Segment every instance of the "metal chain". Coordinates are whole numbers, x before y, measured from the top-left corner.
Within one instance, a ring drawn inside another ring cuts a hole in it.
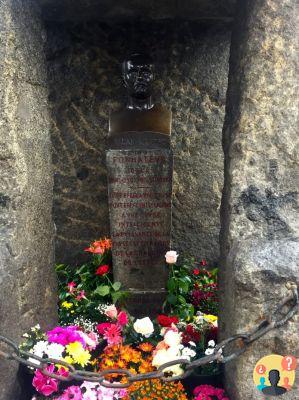
[[[9,339],[0,335],[0,342],[4,343],[13,350],[9,352],[0,349],[0,357],[9,360],[14,360],[29,367],[40,370],[45,375],[60,381],[70,381],[72,380],[96,382],[107,388],[121,389],[130,387],[133,383],[150,379],[160,379],[166,382],[184,379],[191,374],[194,369],[212,362],[226,363],[235,359],[245,352],[250,345],[270,331],[280,327],[288,321],[298,312],[299,306],[297,285],[293,283],[287,283],[286,287],[291,292],[286,298],[282,300],[270,315],[249,332],[237,334],[222,341],[215,346],[213,354],[202,357],[191,362],[185,358],[177,359],[163,364],[155,371],[146,373],[134,374],[130,371],[126,369],[114,369],[104,370],[99,373],[75,369],[72,365],[64,361],[51,358],[41,358],[33,354],[20,349],[16,343]],[[51,373],[45,369],[50,364],[56,364],[64,366],[68,369],[68,376],[62,376],[55,373]],[[184,366],[184,371],[181,375],[172,376],[168,369],[169,368],[176,365]],[[127,383],[115,382],[108,381],[112,374],[126,378]],[[28,359],[30,358],[40,362],[39,366]],[[288,311],[283,313],[283,308],[288,305]],[[231,348],[227,355],[227,348]]]

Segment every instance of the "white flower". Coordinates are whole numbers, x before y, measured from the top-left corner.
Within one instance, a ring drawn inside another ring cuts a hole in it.
[[[214,353],[214,349],[210,348],[207,348],[205,351],[205,355],[212,355]]]
[[[165,255],[166,261],[166,263],[171,264],[172,264],[176,263],[178,256],[177,252],[175,251],[168,251],[168,253],[167,251]]]
[[[165,369],[163,370],[166,372],[172,372],[172,376],[178,376],[184,373],[183,369],[180,367],[181,366],[177,364],[177,365],[172,366]]]
[[[156,367],[158,367],[163,364],[167,362],[176,360],[182,358],[179,354],[179,348],[174,348],[173,346],[173,348],[158,350],[155,355],[152,361],[152,365]],[[180,365],[175,365],[170,367],[169,367],[164,370],[166,372],[172,372],[173,376],[180,375],[183,371]]]
[[[170,330],[168,331],[167,331],[164,337],[164,340],[167,345],[171,347],[176,347],[180,345],[181,341],[181,335],[179,332],[175,332],[171,330]]]
[[[191,346],[196,347],[196,343],[192,342],[194,341],[190,341],[187,343]]]
[[[196,315],[194,318],[195,322],[199,324],[202,324],[204,322],[204,318],[203,315]]]
[[[208,343],[208,347],[215,347],[216,344],[214,340],[210,340]]]
[[[196,354],[197,353],[193,350],[187,347],[185,347],[182,351],[182,355],[183,357],[189,359],[190,361],[190,358],[194,357]]]
[[[105,308],[105,315],[112,319],[116,318],[118,313],[118,312],[114,304],[110,305],[106,307]]]
[[[32,353],[40,357],[44,357],[43,356],[47,351],[48,346],[48,342],[46,341],[38,341],[34,346],[32,350]]]
[[[62,359],[62,354],[65,349],[63,345],[56,343],[52,343],[48,345],[46,352],[49,358],[53,358],[58,360]]]
[[[135,331],[140,334],[146,337],[149,337],[154,331],[154,327],[152,322],[149,317],[144,317],[146,318],[138,319],[137,319],[133,325]]]
[[[41,325],[37,324],[31,328],[31,331],[34,332],[38,330],[40,330],[40,326]]]

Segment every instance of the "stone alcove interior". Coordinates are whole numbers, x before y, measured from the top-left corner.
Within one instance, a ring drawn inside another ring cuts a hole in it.
[[[120,63],[126,55],[137,50],[150,52],[154,58],[157,70],[157,79],[155,87],[155,100],[171,107],[173,114],[172,146],[174,153],[173,228],[172,234],[173,248],[216,263],[219,257],[220,203],[223,184],[223,154],[221,141],[225,107],[231,27],[233,12],[233,2],[189,2],[188,7],[182,2],[169,1],[163,4],[153,1],[146,4],[136,1],[109,2],[105,1],[78,1],[75,6],[68,1],[60,2],[44,1],[42,15],[47,34],[46,55],[53,152],[54,176],[54,218],[56,226],[56,261],[75,263],[80,261],[80,251],[90,241],[104,235],[109,235],[109,225],[105,152],[109,113],[124,104],[125,96],[120,77]]]
[[[223,153],[221,143],[228,70],[228,58],[230,52],[230,79],[224,128],[225,172],[221,237],[223,262],[221,268],[224,293],[221,297],[221,332],[225,337],[251,328],[272,309],[277,300],[286,296],[285,283],[290,280],[298,283],[298,246],[296,228],[296,184],[294,176],[298,117],[296,85],[297,73],[295,0],[239,1],[232,43],[229,51],[234,0],[151,1],[129,0],[2,0],[0,4],[1,33],[0,148],[1,172],[0,310],[1,332],[18,342],[22,334],[39,321],[44,329],[56,323],[56,284],[53,268],[52,167],[49,132],[52,138],[52,158],[54,166],[54,219],[56,223],[56,261],[75,262],[79,251],[92,239],[109,233],[106,178],[104,155],[109,112],[125,102],[119,76],[119,62],[138,44],[148,48],[157,60],[158,75],[156,98],[173,108],[173,132],[172,143],[175,155],[173,214],[173,242],[177,250],[185,249],[197,257],[204,257],[214,262],[218,260],[219,208],[223,178]],[[295,320],[252,345],[250,350],[235,362],[227,364],[226,385],[232,398],[239,400],[256,398],[256,389],[252,384],[252,368],[263,352],[291,354],[298,344],[298,326]],[[16,368],[0,362],[0,399],[24,399]]]

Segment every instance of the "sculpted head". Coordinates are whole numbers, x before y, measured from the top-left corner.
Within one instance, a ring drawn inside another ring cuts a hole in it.
[[[152,85],[154,78],[154,68],[153,61],[150,56],[142,54],[135,53],[128,57],[122,64],[122,75],[124,84],[127,89],[129,96],[139,100],[145,100],[151,96]]]

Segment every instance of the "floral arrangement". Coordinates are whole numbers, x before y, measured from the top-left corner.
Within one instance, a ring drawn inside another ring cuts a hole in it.
[[[132,374],[152,372],[167,362],[183,358],[190,361],[205,354],[212,354],[217,341],[217,270],[208,271],[205,259],[197,263],[193,259],[185,260],[181,265],[177,265],[177,253],[173,251],[166,252],[166,261],[169,266],[170,274],[167,286],[168,295],[161,314],[154,319],[147,318],[135,319],[125,310],[124,305],[127,293],[121,289],[121,283],[113,281],[111,262],[111,241],[105,238],[94,242],[85,250],[92,258],[76,269],[60,264],[56,267],[59,283],[59,309],[60,325],[43,333],[38,325],[24,335],[24,343],[19,347],[41,358],[54,358],[57,362],[48,366],[48,371],[67,377],[68,371],[64,361],[78,369],[96,372],[113,369],[128,369]],[[188,398],[182,381],[165,382],[157,380],[136,382],[127,389],[108,389],[95,383],[86,382],[65,383],[46,376],[38,370],[34,372],[32,384],[36,391],[35,399],[48,398],[59,400],[73,399],[78,400],[111,400],[122,399],[126,400],[165,399],[183,400]],[[221,389],[215,389],[213,395],[211,388],[199,386],[194,392],[194,400],[208,400],[216,398],[227,400],[227,397],[214,397],[222,395]],[[184,365],[174,365],[164,371],[170,376],[177,376],[183,373]],[[126,383],[126,378],[121,374],[109,374],[104,378],[108,381]],[[218,373],[218,364],[211,363],[200,372],[211,374]],[[40,363],[36,359],[30,358],[31,363]]]
[[[121,282],[113,282],[112,269],[112,256],[111,249],[112,245],[110,239],[104,238],[93,242],[89,247],[84,249],[85,253],[91,255],[87,262],[78,268],[74,268],[63,264],[59,264],[55,267],[58,278],[59,300],[59,318],[61,324],[71,323],[77,317],[79,318],[86,317],[91,321],[98,322],[101,316],[98,307],[103,303],[117,303],[121,304],[127,296],[126,291],[121,290]]]

